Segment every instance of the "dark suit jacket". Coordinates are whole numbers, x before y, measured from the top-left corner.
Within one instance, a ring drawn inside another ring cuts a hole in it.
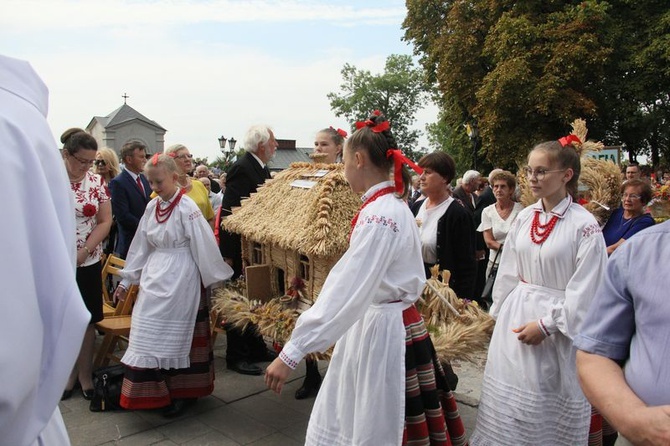
[[[242,199],[248,197],[257,190],[257,187],[270,177],[269,171],[265,170],[261,166],[251,153],[246,152],[244,156],[238,159],[233,165],[227,173],[226,190],[222,200],[221,213],[222,218],[232,213],[231,209],[240,205]],[[219,244],[221,255],[225,258],[229,258],[233,259],[233,268],[234,272],[233,279],[239,277],[242,273],[242,259],[241,240],[239,235],[222,230],[220,234]]]
[[[487,186],[481,194],[477,197],[474,212],[474,226],[476,230],[481,223],[481,216],[484,209],[490,205],[495,203],[496,199],[490,186]],[[485,250],[486,260],[488,259],[488,251],[483,237],[483,233],[477,231],[476,238],[476,250]]]
[[[463,186],[459,186],[454,189],[452,194],[454,198],[460,200],[465,208],[469,211],[471,216],[474,214],[475,208],[469,196],[466,191],[461,187]]]
[[[147,179],[141,173],[140,176],[144,189],[144,195],[130,174],[124,169],[120,174],[110,181],[109,188],[111,193],[112,207],[112,211],[117,223],[118,231],[118,236],[114,252],[120,257],[125,259],[130,245],[137,229],[140,220],[144,213],[147,203],[150,201],[151,187]]]
[[[438,221],[437,230],[437,262],[440,266],[440,270],[449,270],[451,274],[449,285],[460,298],[473,299],[475,285],[477,266],[475,258],[475,243],[473,223],[471,215],[456,199]],[[416,215],[424,200],[416,202],[412,208],[412,212]],[[425,264],[427,277],[429,277],[429,269],[431,265]]]

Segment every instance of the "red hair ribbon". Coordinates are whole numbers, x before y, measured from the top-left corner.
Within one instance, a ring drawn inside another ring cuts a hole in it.
[[[582,141],[575,135],[571,134],[566,136],[559,139],[558,142],[562,145],[560,146],[564,147],[575,142],[582,144]]]
[[[420,175],[423,173],[423,169],[405,156],[400,150],[396,149],[389,149],[386,153],[387,158],[392,158],[394,162],[394,174],[395,192],[400,196],[404,191],[402,175],[402,168],[403,164],[407,164],[411,168]]]
[[[155,153],[152,158],[151,161],[153,166],[156,166],[158,162],[159,157],[159,153]]]
[[[330,129],[335,130],[342,138],[346,138],[348,135],[348,134],[345,130],[338,128],[336,129],[331,126],[330,125]]]
[[[371,113],[376,116],[381,116],[381,111],[379,110],[375,110]]]
[[[375,125],[373,121],[368,119],[364,121],[359,121],[355,123],[356,129],[360,129],[367,126],[371,128],[374,133],[380,133],[390,128],[390,124],[389,121],[384,121],[380,123]]]

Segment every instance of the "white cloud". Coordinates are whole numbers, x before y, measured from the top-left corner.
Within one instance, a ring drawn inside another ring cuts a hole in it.
[[[384,38],[374,26],[351,26],[360,44],[354,47],[340,41],[325,45],[315,36],[313,53],[308,56],[300,54],[304,47],[297,47],[295,57],[275,53],[278,47],[287,46],[290,53],[296,41],[278,36],[271,42],[243,38],[234,43],[224,37],[209,39],[207,34],[191,36],[177,26],[167,26],[171,21],[182,23],[216,17],[222,22],[225,18],[219,8],[230,7],[229,14],[239,17],[232,26],[255,16],[241,13],[255,7],[261,19],[309,20],[321,16],[359,16],[369,20],[394,14],[398,30],[405,10],[398,12],[392,6],[381,12],[345,6],[334,13],[334,3],[300,2],[237,2],[218,0],[206,2],[184,1],[140,2],[127,0],[93,1],[82,2],[55,0],[50,2],[13,1],[10,15],[0,15],[0,53],[29,60],[50,88],[50,121],[55,137],[68,127],[85,127],[95,115],[106,115],[121,105],[123,92],[129,95],[128,104],[167,129],[166,146],[178,142],[187,145],[195,155],[214,159],[219,153],[217,138],[222,135],[242,141],[247,128],[254,123],[266,123],[274,127],[277,138],[296,139],[300,147],[311,147],[315,133],[326,126],[349,128],[345,120],[334,116],[326,97],[327,92],[338,91],[341,80],[340,71],[345,62],[376,73],[383,70],[386,57],[398,49],[397,33],[388,42],[373,47],[369,44],[362,53],[361,44]],[[14,6],[24,11],[40,7],[41,15],[35,21],[49,27],[56,23],[61,27],[55,32],[38,27],[36,32],[19,15]],[[422,130],[426,122],[434,121],[436,111],[429,108],[418,114],[417,128]],[[14,46],[6,38],[6,22],[12,22],[12,37],[23,46]],[[144,21],[144,16],[156,13],[162,18],[161,23]],[[122,14],[110,21],[107,12],[125,9]],[[91,27],[90,31],[80,28],[82,22]],[[37,34],[53,36],[43,41]]]
[[[24,31],[31,28],[41,30],[66,28],[93,29],[104,27],[167,26],[178,24],[192,24],[202,22],[237,23],[254,22],[292,22],[312,20],[339,23],[346,26],[357,24],[392,24],[401,22],[406,11],[402,2],[378,2],[380,7],[359,7],[357,3],[325,2],[286,0],[257,0],[253,1],[217,0],[206,1],[188,0],[157,0],[143,1],[121,0],[5,0],[0,25],[6,31]]]

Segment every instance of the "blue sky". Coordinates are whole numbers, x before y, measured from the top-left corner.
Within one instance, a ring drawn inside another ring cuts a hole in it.
[[[346,63],[375,72],[382,72],[386,57],[391,54],[412,54],[412,47],[403,42],[401,24],[405,14],[404,1],[299,1],[163,0],[159,1],[121,0],[0,0],[0,53],[30,61],[49,87],[51,96],[49,121],[55,135],[72,126],[85,127],[94,115],[106,115],[121,105],[123,92],[129,95],[128,104],[168,129],[166,144],[183,143],[196,155],[214,158],[218,153],[217,136],[223,135],[241,140],[247,128],[254,123],[267,123],[273,127],[278,137],[297,140],[299,146],[311,146],[315,132],[330,125],[345,128],[346,122],[332,113],[325,94],[339,89],[341,68]],[[435,120],[436,108],[432,105],[417,114],[417,129]]]

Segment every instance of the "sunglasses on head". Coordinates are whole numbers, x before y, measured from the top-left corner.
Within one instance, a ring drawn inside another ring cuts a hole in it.
[[[106,162],[104,160],[100,159],[99,160],[95,160],[94,164],[99,167],[102,166],[106,166]]]

